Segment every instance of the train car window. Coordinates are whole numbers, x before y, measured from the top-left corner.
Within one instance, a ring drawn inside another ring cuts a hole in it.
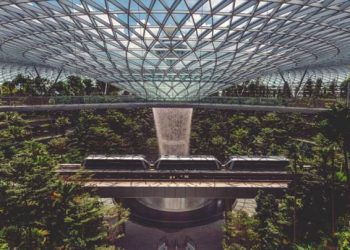
[[[171,156],[162,156],[155,162],[156,169],[163,170],[219,170],[221,165],[215,157],[209,156],[191,156],[187,157]]]
[[[125,156],[121,155],[115,156],[110,155],[106,156],[102,155],[90,155],[85,159],[84,164],[85,168],[90,169],[102,169],[125,170],[144,170],[149,168],[149,163],[145,160],[143,156],[139,156],[129,155]]]
[[[284,171],[287,166],[289,165],[289,161],[287,158],[279,156],[270,156],[266,157],[254,156],[232,156],[229,161],[225,164],[225,168],[233,171],[237,170],[238,171]]]

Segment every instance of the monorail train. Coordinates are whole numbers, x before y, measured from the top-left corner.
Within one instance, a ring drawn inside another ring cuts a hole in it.
[[[94,170],[120,170],[124,171],[133,170],[149,170],[154,168],[159,171],[165,170],[170,171],[176,170],[179,171],[193,170],[204,171],[213,171],[217,170],[236,171],[285,171],[289,163],[287,158],[279,156],[231,156],[229,160],[223,165],[213,156],[201,155],[184,156],[166,155],[161,156],[152,164],[147,161],[144,156],[140,155],[91,155],[85,158],[84,165],[86,169]]]
[[[289,161],[287,158],[280,156],[231,156],[229,160],[224,165],[227,170],[234,171],[285,171],[287,166],[289,165]]]
[[[222,166],[221,164],[215,157],[211,156],[196,155],[188,156],[163,155],[154,163],[155,169],[160,170],[220,170]]]
[[[150,164],[143,155],[91,155],[86,157],[84,163],[84,167],[87,169],[103,169],[124,170],[147,170],[150,168]]]

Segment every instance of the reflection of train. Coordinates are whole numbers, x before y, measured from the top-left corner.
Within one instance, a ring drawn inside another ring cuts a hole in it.
[[[193,240],[186,236],[184,242],[180,242],[176,240],[174,241],[170,241],[165,237],[164,237],[159,241],[157,250],[161,250],[176,249],[197,250],[195,244]]]
[[[152,164],[147,161],[144,156],[140,155],[90,155],[85,160],[84,165],[86,169],[96,169],[121,170],[125,171],[134,170],[148,170],[155,169],[159,171],[188,171],[209,171],[224,170],[232,172],[237,171],[285,171],[285,169],[288,165],[289,161],[287,158],[279,156],[231,156],[229,160],[223,165],[213,156],[198,155],[188,156],[177,156],[167,155],[161,156]]]
[[[140,155],[91,155],[86,158],[85,159],[84,164],[85,168],[90,169],[103,169],[124,170],[145,170],[150,168],[150,163],[146,160],[144,156]]]
[[[155,168],[158,170],[218,170],[221,168],[221,164],[215,157],[211,156],[180,156],[164,155],[166,156],[161,156],[154,164]]]

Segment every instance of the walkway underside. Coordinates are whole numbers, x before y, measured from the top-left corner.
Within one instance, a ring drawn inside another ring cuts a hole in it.
[[[69,111],[73,110],[94,109],[124,109],[147,108],[161,107],[186,108],[194,108],[213,109],[226,110],[249,111],[278,112],[293,112],[310,114],[323,112],[328,110],[328,108],[295,107],[291,106],[280,106],[258,105],[232,104],[197,103],[191,102],[192,103],[172,102],[137,102],[133,103],[129,102],[123,103],[103,103],[81,104],[60,104],[38,105],[8,105],[0,106],[0,112],[26,112],[49,111]]]

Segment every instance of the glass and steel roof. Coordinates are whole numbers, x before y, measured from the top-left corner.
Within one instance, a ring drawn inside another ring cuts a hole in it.
[[[15,63],[0,62],[0,84],[9,81],[13,80],[18,74],[29,77],[34,78],[39,76],[46,79],[53,81],[65,80],[68,76],[76,74],[74,72],[70,72],[66,70],[62,70],[44,65],[37,65],[23,64],[19,62]]]
[[[2,0],[0,4],[0,72],[12,72],[32,71],[34,67],[48,74],[57,74],[61,69],[66,75],[71,73],[87,76],[115,84],[139,96],[150,98],[196,98],[208,95],[236,83],[260,76],[267,78],[278,72],[302,72],[306,67],[326,75],[330,67],[335,68],[350,64],[350,0],[165,0]],[[342,70],[334,69],[336,75]]]
[[[323,83],[328,85],[332,83],[339,84],[350,77],[350,65],[344,65],[342,66],[315,67],[313,68],[305,67],[301,69],[297,69],[289,70],[283,72],[279,71],[264,75],[258,78],[261,82],[270,86],[275,87],[282,87],[285,81],[289,83],[291,88],[294,88],[299,85],[303,86],[308,79],[311,79],[314,83],[317,79],[321,79]]]

